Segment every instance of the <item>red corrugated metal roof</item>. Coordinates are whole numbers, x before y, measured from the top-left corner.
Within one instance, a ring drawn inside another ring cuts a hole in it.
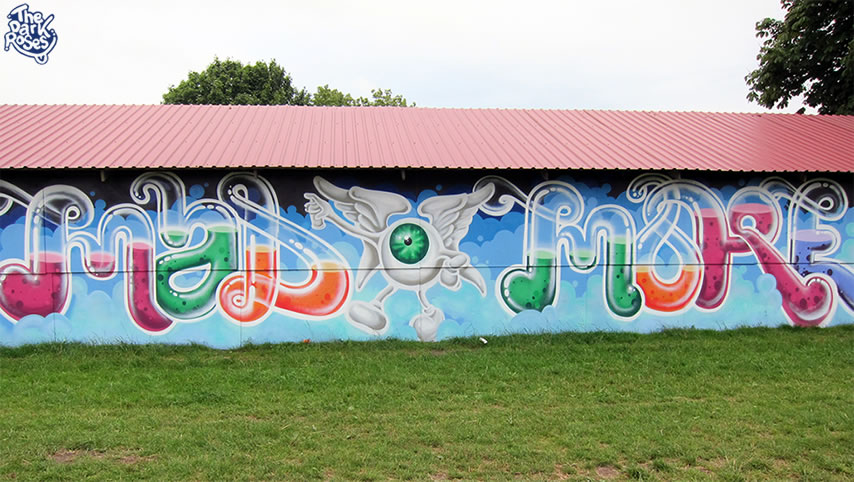
[[[237,168],[296,167],[570,169],[716,170],[739,171],[854,171],[854,116],[665,112],[398,108],[388,107],[202,106],[155,105],[137,106],[0,105],[0,168]]]

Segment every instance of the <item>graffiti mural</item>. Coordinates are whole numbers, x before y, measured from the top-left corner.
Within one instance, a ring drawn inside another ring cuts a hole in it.
[[[166,171],[68,174],[57,179],[10,173],[0,183],[0,345],[15,345],[45,341],[201,343],[220,348],[250,343],[313,340],[403,338],[431,341],[456,336],[571,330],[622,330],[647,332],[668,327],[727,328],[741,326],[822,326],[854,322],[854,216],[847,187],[837,179],[769,176],[746,179],[719,174],[713,179],[685,179],[658,173],[543,179],[542,173],[449,173],[420,171],[415,182],[393,171],[312,173],[295,171],[253,172],[189,171],[178,174]]]

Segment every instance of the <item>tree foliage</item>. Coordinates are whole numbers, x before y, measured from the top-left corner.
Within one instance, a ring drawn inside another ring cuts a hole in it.
[[[366,106],[398,106],[405,107],[409,106],[406,99],[400,95],[394,95],[390,89],[372,89],[372,98],[370,99],[363,97],[358,98],[359,105]],[[414,101],[411,106],[415,106]]]
[[[260,61],[253,64],[243,65],[240,61],[215,59],[203,72],[190,72],[187,79],[175,86],[171,86],[163,96],[163,104],[251,105],[284,105],[347,106],[413,106],[402,95],[394,95],[390,89],[373,89],[371,98],[361,97],[355,98],[327,85],[318,86],[316,93],[312,95],[304,89],[297,89],[293,84],[291,76],[273,60],[269,64]]]
[[[399,107],[415,106],[415,103],[409,104],[407,100],[401,95],[394,95],[390,89],[372,89],[372,98],[363,97],[353,98],[350,94],[346,94],[336,89],[331,88],[327,85],[317,87],[317,92],[311,97],[311,105],[322,106],[401,106]]]
[[[760,63],[759,68],[748,74],[745,79],[750,89],[748,99],[768,108],[785,108],[792,98],[803,95],[805,104],[818,110],[819,114],[854,114],[854,3],[850,0],[780,0],[786,12],[784,20],[768,18],[756,23],[757,37],[765,39],[757,57]]]
[[[183,81],[177,86],[171,86],[163,96],[163,103],[168,104],[249,105],[309,105],[311,95],[303,89],[297,90],[293,85],[290,75],[273,60],[269,64],[262,62],[244,65],[237,61],[216,59],[202,72],[190,72],[187,79]]]
[[[346,94],[334,88],[329,88],[328,84],[322,86],[318,86],[316,93],[311,97],[312,105],[321,106],[349,106],[358,105],[355,100],[350,94]]]

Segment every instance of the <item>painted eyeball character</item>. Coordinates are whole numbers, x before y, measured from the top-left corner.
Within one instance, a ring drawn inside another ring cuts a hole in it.
[[[320,177],[315,177],[313,181],[318,193],[305,193],[307,201],[305,207],[314,229],[323,229],[327,221],[362,241],[364,247],[355,279],[355,289],[360,292],[374,274],[380,272],[388,284],[371,301],[351,300],[345,318],[355,326],[375,335],[383,334],[390,326],[389,316],[385,313],[384,302],[395,292],[402,289],[416,292],[421,309],[409,322],[421,340],[433,340],[437,338],[438,328],[445,318],[441,309],[429,303],[426,292],[437,283],[451,290],[459,290],[462,280],[474,285],[484,297],[487,292],[486,282],[465,253],[460,250],[459,243],[466,234],[475,214],[495,194],[495,184],[485,181],[471,193],[440,195],[427,198],[417,204],[416,212],[423,218],[411,217],[390,223],[392,217],[407,215],[412,211],[412,202],[398,193],[372,190],[354,186],[348,189],[340,188]]]
[[[419,262],[427,255],[430,245],[429,238],[425,230],[421,226],[409,222],[400,224],[392,230],[389,242],[390,251],[394,258],[403,263],[408,264],[414,264]]]
[[[406,287],[414,287],[432,280],[438,273],[441,266],[439,256],[441,243],[438,231],[429,224],[419,222],[419,220],[410,218],[399,221],[388,228],[385,235],[380,243],[380,255],[382,264],[386,269],[385,273],[388,277]]]

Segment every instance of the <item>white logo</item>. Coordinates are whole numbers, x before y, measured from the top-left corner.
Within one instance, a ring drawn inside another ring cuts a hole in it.
[[[21,4],[13,9],[7,16],[9,31],[4,34],[4,50],[8,51],[11,46],[22,55],[32,58],[39,64],[47,63],[49,54],[57,44],[57,36],[55,30],[49,27],[54,19],[54,15],[50,14],[46,18],[42,12],[30,11],[28,4]]]

